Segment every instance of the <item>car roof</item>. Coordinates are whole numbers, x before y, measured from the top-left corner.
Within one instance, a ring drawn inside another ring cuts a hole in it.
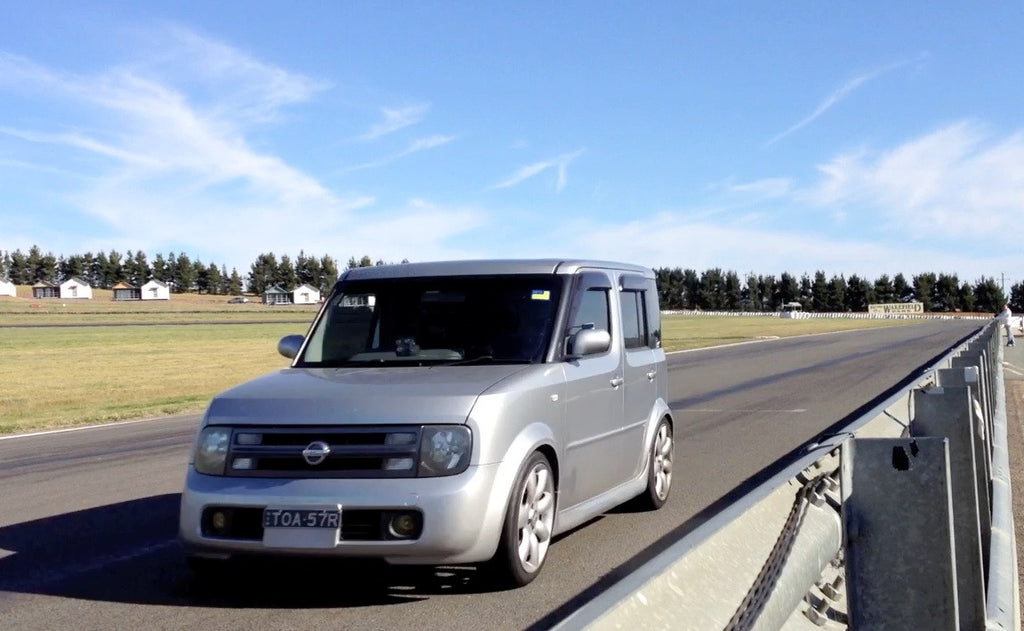
[[[581,259],[484,259],[480,260],[458,260],[393,264],[354,268],[344,271],[338,280],[359,280],[429,276],[499,275],[516,274],[572,274],[581,269],[610,269],[634,273],[651,278],[655,278],[652,269],[633,264],[609,261]]]

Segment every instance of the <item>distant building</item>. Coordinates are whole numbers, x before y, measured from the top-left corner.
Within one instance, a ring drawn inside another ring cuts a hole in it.
[[[141,300],[169,300],[170,296],[170,289],[168,284],[158,280],[153,279],[145,283],[141,288]]]
[[[16,287],[12,282],[0,279],[0,296],[10,296],[15,297],[17,296]]]
[[[802,318],[802,304],[799,302],[793,301],[795,302],[789,302],[784,305],[780,315],[783,318]]]
[[[319,303],[321,295],[319,289],[315,288],[308,284],[303,284],[292,291],[292,302],[295,304],[315,304]]]
[[[92,299],[92,289],[90,285],[84,281],[76,277],[72,277],[60,285],[59,290],[59,297],[62,299]]]
[[[117,301],[130,301],[139,300],[141,296],[140,288],[121,282],[113,286],[112,291],[112,300]]]
[[[290,304],[292,300],[291,294],[280,287],[275,285],[265,290],[263,294],[263,302],[268,305],[285,304]]]
[[[60,288],[52,283],[45,281],[39,281],[32,286],[32,298],[37,299],[60,298]]]

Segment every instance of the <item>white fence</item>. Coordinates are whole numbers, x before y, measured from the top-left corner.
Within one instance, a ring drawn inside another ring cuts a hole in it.
[[[969,313],[934,313],[912,314],[874,314],[862,312],[762,312],[728,311],[678,310],[664,310],[661,314],[699,317],[720,316],[772,318],[784,317],[798,319],[887,319],[904,319],[909,320],[922,319],[943,320],[966,319],[994,319],[994,317],[983,314]]]

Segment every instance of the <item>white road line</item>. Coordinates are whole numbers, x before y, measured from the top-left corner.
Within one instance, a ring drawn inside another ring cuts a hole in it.
[[[178,545],[177,539],[170,539],[116,555],[110,555],[98,558],[86,563],[76,564],[61,568],[60,567],[32,576],[24,583],[14,582],[17,589],[32,588],[76,578],[82,575],[102,569],[112,565],[128,561]]]
[[[1003,363],[1003,367],[1005,371],[1010,372],[1016,375],[1024,376],[1024,369],[1021,369],[1009,363],[1004,361]]]
[[[172,418],[181,418],[190,414],[179,414],[170,416],[161,416],[149,418],[120,421],[115,421],[108,423],[48,430],[31,433],[4,435],[0,436],[0,441],[19,438],[24,438],[79,431],[108,428],[114,426],[122,426],[141,423],[165,420]]]

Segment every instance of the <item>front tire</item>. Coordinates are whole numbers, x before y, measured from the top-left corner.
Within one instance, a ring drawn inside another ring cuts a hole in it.
[[[541,452],[534,452],[522,468],[506,509],[506,514],[498,549],[490,564],[490,568],[499,584],[511,587],[524,586],[536,578],[545,562],[552,535],[556,506],[556,491],[553,471],[547,458]]]
[[[671,489],[674,453],[674,443],[672,427],[667,418],[663,418],[658,424],[649,454],[648,473],[648,483],[644,493],[637,498],[641,508],[648,510],[656,510],[661,508],[667,500]]]

